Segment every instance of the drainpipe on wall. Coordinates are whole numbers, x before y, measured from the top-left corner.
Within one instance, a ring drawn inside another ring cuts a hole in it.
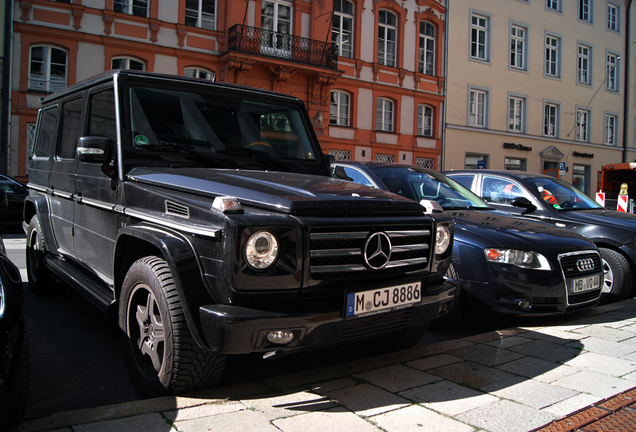
[[[627,7],[626,24],[625,47],[625,91],[624,102],[623,131],[623,153],[622,162],[628,162],[628,153],[629,145],[628,147],[629,126],[632,122],[628,118],[631,95],[630,82],[630,65],[632,61],[630,57],[631,47],[631,7],[634,0],[629,0]]]
[[[446,2],[445,16],[444,47],[442,77],[444,78],[443,93],[444,98],[443,107],[441,111],[442,117],[441,122],[441,141],[440,164],[439,171],[445,170],[446,125],[446,112],[448,104],[447,101],[447,87],[448,75],[447,71],[448,57],[448,32],[449,24],[448,20],[449,16],[449,1]]]
[[[10,101],[12,64],[11,60],[12,56],[13,14],[13,1],[5,0],[4,23],[4,36],[2,82],[2,96],[0,101],[2,114],[0,118],[0,172],[9,174],[9,123],[11,107]]]

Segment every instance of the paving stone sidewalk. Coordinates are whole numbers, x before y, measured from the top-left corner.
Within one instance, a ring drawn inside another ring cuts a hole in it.
[[[548,326],[514,327],[470,337],[422,346],[409,350],[376,356],[328,367],[309,370],[247,384],[242,384],[176,397],[167,397],[55,414],[42,418],[25,421],[13,430],[20,432],[58,431],[63,432],[177,432],[222,431],[335,432],[368,431],[401,432],[420,431],[460,432],[481,431],[493,432],[564,431],[636,431],[636,298],[619,303],[600,306],[557,321]]]

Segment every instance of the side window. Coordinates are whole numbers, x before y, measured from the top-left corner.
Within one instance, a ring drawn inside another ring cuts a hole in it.
[[[504,204],[509,205],[514,198],[520,197],[525,195],[522,189],[508,179],[495,178],[487,176],[483,178],[481,195],[486,201],[498,204]]]
[[[58,107],[57,106],[48,107],[40,112],[39,123],[39,130],[37,131],[36,138],[32,152],[35,157],[49,157],[51,152],[52,146],[56,141],[58,117]]]
[[[93,94],[91,97],[89,116],[89,125],[88,136],[94,136],[109,137],[114,144],[117,138],[116,133],[116,123],[115,110],[114,93],[113,88]]]
[[[57,156],[62,159],[73,159],[75,155],[75,151],[80,133],[81,122],[80,124],[83,102],[83,98],[77,99],[65,102],[62,108],[62,128],[61,139],[59,144]]]
[[[474,176],[470,175],[453,175],[452,178],[454,180],[461,184],[463,186],[472,191],[472,187]]]
[[[337,166],[335,170],[343,169],[346,176],[354,182],[367,186],[372,187],[377,189],[376,185],[373,184],[365,174],[353,168],[349,167],[345,167]]]

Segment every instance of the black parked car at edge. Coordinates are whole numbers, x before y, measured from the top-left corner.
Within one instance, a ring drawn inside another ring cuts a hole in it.
[[[524,216],[528,219],[541,220],[585,236],[597,246],[602,259],[604,278],[602,293],[603,301],[615,301],[625,299],[633,293],[634,271],[636,264],[636,215],[606,209],[567,182],[548,176],[531,172],[486,170],[458,170],[444,173],[482,197],[495,208],[512,214]]]
[[[0,431],[7,430],[22,419],[26,411],[28,391],[28,347],[24,314],[24,298],[20,274],[18,269],[7,257],[2,237],[0,237]],[[5,192],[0,190],[0,204],[5,202]]]
[[[452,265],[447,273],[448,277],[459,281],[460,290],[448,313],[434,321],[437,328],[455,325],[463,315],[462,310],[468,305],[478,305],[503,314],[543,315],[558,314],[597,304],[600,296],[602,275],[600,257],[594,245],[582,236],[547,224],[513,216],[496,210],[458,183],[437,172],[412,166],[388,163],[343,161],[332,163],[332,176],[353,181],[392,192],[417,201],[430,200],[437,202],[445,213],[453,217],[455,224]]]
[[[0,174],[0,190],[4,191],[6,198],[6,206],[0,208],[0,227],[3,232],[18,232],[22,231],[22,216],[24,201],[28,193],[28,189],[26,185],[4,174]]]

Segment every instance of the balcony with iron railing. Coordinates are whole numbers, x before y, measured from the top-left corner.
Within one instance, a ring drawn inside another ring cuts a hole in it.
[[[228,50],[259,55],[267,57],[288,60],[301,63],[333,69],[337,69],[337,62],[336,46],[333,44],[249,26],[237,24],[230,28],[228,34]]]

